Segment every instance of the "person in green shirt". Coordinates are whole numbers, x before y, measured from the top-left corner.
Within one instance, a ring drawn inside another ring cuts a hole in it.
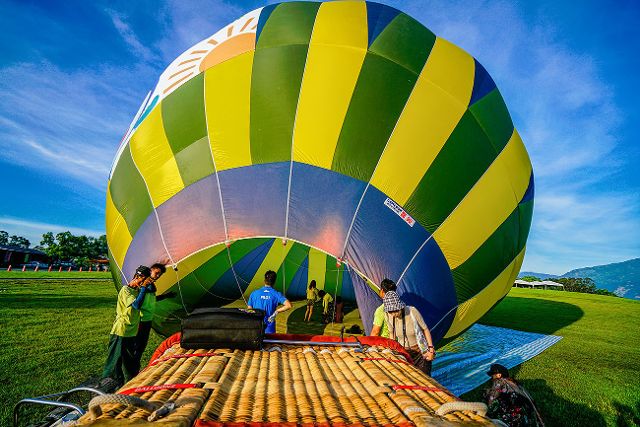
[[[107,359],[102,374],[103,378],[111,378],[117,383],[119,387],[132,378],[137,374],[134,349],[140,318],[140,311],[131,307],[139,293],[139,289],[151,274],[149,267],[139,266],[136,270],[133,279],[119,290],[116,308],[116,317],[111,330],[109,338]]]
[[[311,281],[307,290],[306,299],[306,310],[304,320],[306,322],[310,321],[313,311],[314,304],[318,301],[318,292],[315,279]]]
[[[140,310],[140,320],[134,348],[134,355],[136,363],[134,371],[139,372],[141,359],[147,345],[152,325],[152,321],[155,313],[156,302],[175,296],[174,292],[156,296],[156,288],[155,283],[166,271],[165,265],[157,263],[150,266],[150,275],[142,285],[138,296],[131,306],[135,309]]]
[[[373,326],[370,335],[373,336],[380,336],[386,338],[390,338],[390,335],[388,325],[385,319],[384,305],[381,304],[374,313]],[[386,278],[381,282],[380,287],[379,296],[383,299],[386,293],[392,291],[396,291],[397,287],[395,283],[391,280]]]
[[[334,300],[332,296],[327,292],[323,290],[318,291],[318,296],[322,299],[323,313],[323,324],[327,324],[332,322],[334,318],[334,306],[333,302]]]

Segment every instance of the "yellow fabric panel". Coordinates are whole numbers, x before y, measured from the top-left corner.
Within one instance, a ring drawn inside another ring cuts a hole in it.
[[[370,183],[401,205],[405,204],[444,145],[467,108],[472,93],[475,69],[474,59],[461,49],[441,38],[437,38],[434,47],[401,115],[382,155]]]
[[[365,2],[330,2],[321,4],[314,26],[306,62],[295,121],[293,149],[293,160],[328,169],[331,169],[334,154],[342,126],[368,46],[366,7]]]
[[[445,336],[447,338],[458,334],[470,326],[482,317],[495,303],[509,292],[520,269],[524,258],[526,246],[516,257],[490,284],[474,297],[458,306],[455,318],[449,330]]]
[[[275,239],[275,240],[257,271],[250,284],[244,292],[244,297],[248,299],[250,295],[254,290],[258,289],[264,285],[264,275],[267,270],[272,270],[277,272],[284,261],[288,253],[294,245],[289,241],[287,245],[283,245],[281,239]],[[280,284],[282,283],[283,277],[278,277],[274,288],[281,289]]]
[[[178,272],[168,271],[174,269],[169,264],[167,267],[167,271],[156,283],[157,291],[157,295],[160,295],[170,288],[176,283],[178,278],[183,278],[194,271],[206,262],[224,250],[226,250],[226,245],[224,243],[202,250],[193,254],[178,262]]]
[[[173,153],[166,137],[164,130],[161,110],[162,104],[154,108],[138,128],[131,138],[130,145],[132,157],[147,185],[154,207],[157,207],[183,189],[184,185]]]
[[[325,284],[326,264],[326,260],[327,254],[316,249],[311,248],[309,252],[308,259],[309,259],[308,266],[308,283],[312,280],[316,280],[317,290],[324,289]]]
[[[250,138],[250,110],[251,76],[254,54],[253,50],[216,65],[205,72],[205,107],[208,133],[217,171],[251,165]]]
[[[515,208],[527,189],[531,172],[531,165],[519,135],[515,131],[503,150],[465,197],[449,216],[433,234],[434,238],[443,252],[451,269],[456,268],[468,259],[506,219]]]
[[[127,227],[127,225],[124,219],[115,206],[110,195],[110,185],[108,182],[106,209],[106,219],[107,241],[113,257],[119,268],[122,268],[125,256],[128,248],[132,240],[132,237]]]

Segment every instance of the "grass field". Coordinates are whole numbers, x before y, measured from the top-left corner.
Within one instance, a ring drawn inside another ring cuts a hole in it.
[[[516,376],[533,394],[548,425],[577,426],[640,425],[640,333],[640,302],[618,298],[540,290],[514,289],[504,300],[482,319],[481,323],[540,333],[562,335],[563,339],[542,354],[513,370]],[[19,399],[68,389],[100,373],[105,358],[108,335],[114,315],[116,294],[113,285],[101,281],[45,279],[36,280],[0,280],[0,349],[0,380],[4,386],[0,390],[0,425],[9,425],[13,406]],[[303,323],[304,302],[296,302],[293,309],[278,318],[278,332],[283,331],[286,324],[292,333],[339,333],[340,324],[326,327],[318,322]],[[162,339],[153,333],[143,361],[147,360]],[[359,323],[357,311],[350,311],[345,318],[345,326]],[[479,400],[480,390],[475,390],[462,397],[470,400]],[[314,317],[320,318],[317,308]]]
[[[74,278],[78,279],[95,278],[111,279],[111,272],[91,272],[85,271],[81,272],[77,271],[73,271],[69,272],[64,270],[61,272],[56,271],[48,272],[46,269],[42,271],[27,271],[23,272],[19,269],[10,271],[0,270],[0,279],[16,279],[39,278]]]

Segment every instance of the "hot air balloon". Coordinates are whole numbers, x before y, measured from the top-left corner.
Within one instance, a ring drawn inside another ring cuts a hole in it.
[[[198,306],[220,307],[243,299],[261,284],[265,269],[278,271],[278,289],[291,298],[303,298],[308,281],[315,279],[319,288],[357,303],[365,327],[370,327],[374,309],[380,304],[377,286],[384,277],[396,281],[402,299],[420,309],[436,341],[459,334],[474,323],[509,291],[522,263],[533,210],[533,172],[527,152],[494,81],[480,63],[462,49],[437,36],[415,19],[393,8],[373,2],[283,2],[252,11],[187,50],[167,67],[137,113],[120,145],[109,178],[106,207],[106,223],[111,269],[118,287],[130,279],[137,265],[163,262],[172,266],[158,283],[158,293],[174,291],[176,296],[159,303],[153,327],[165,336],[177,330],[180,320]]]

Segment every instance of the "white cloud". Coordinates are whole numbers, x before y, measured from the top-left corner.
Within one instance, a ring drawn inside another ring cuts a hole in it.
[[[112,9],[106,9],[105,11],[111,19],[114,26],[120,35],[136,56],[141,58],[147,62],[158,61],[158,57],[146,44],[142,43],[127,21],[127,19],[124,14],[118,12]]]

